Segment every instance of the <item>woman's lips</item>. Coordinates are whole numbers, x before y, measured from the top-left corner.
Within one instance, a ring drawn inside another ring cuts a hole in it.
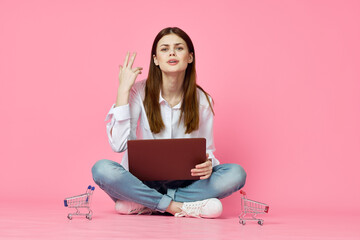
[[[171,65],[175,65],[180,61],[173,59],[172,59],[167,62],[167,63]]]

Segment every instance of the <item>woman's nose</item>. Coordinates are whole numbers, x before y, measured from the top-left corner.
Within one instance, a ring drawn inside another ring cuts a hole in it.
[[[172,56],[175,56],[175,50],[174,49],[170,49],[169,53],[171,57]]]

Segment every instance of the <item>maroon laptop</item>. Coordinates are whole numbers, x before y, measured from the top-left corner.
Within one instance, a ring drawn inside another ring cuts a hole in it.
[[[127,144],[128,146],[128,151],[129,171],[138,178],[143,181],[177,180],[198,180],[199,176],[191,176],[191,169],[195,168],[196,165],[202,163],[206,160],[206,138],[187,138],[185,139],[167,139],[145,140],[128,140]]]

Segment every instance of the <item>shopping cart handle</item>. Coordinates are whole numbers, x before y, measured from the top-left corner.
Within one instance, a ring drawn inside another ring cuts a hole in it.
[[[91,185],[90,186],[89,184],[88,189],[91,189]]]
[[[264,212],[267,213],[268,213],[269,210],[269,206],[266,206]]]
[[[94,191],[95,187],[94,186],[90,189],[93,191]]]

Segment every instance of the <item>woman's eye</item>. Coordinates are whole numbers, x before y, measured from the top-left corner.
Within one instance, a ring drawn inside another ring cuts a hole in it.
[[[159,50],[164,52],[167,51],[167,48],[162,48],[164,49]]]
[[[183,50],[183,47],[179,47],[176,49],[180,50]]]

